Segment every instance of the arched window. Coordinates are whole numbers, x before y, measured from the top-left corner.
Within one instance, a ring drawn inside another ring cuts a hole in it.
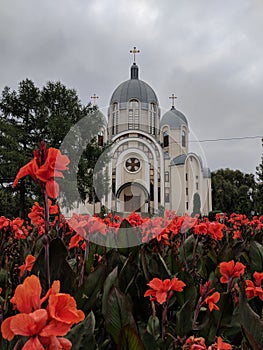
[[[113,105],[112,116],[112,134],[118,133],[118,121],[119,117],[118,104],[116,101]]]
[[[185,130],[182,130],[181,137],[182,135],[182,147],[186,147],[186,134]]]
[[[139,103],[137,100],[133,99],[129,101],[128,118],[128,129],[139,129],[139,116],[140,118],[139,111]]]
[[[156,133],[156,109],[157,111],[156,104],[154,103],[150,103],[149,116],[149,133],[153,135],[157,134]]]
[[[103,137],[103,133],[104,132],[100,131],[98,133],[98,144],[99,146],[103,146],[104,142]]]
[[[169,145],[169,135],[168,131],[165,131],[163,134],[163,145],[164,147],[168,147]]]

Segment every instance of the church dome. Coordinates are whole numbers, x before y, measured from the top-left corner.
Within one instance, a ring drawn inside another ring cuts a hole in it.
[[[142,103],[147,103],[147,104],[152,102],[158,104],[158,100],[156,95],[154,91],[147,83],[143,81],[138,78],[138,66],[134,63],[131,67],[131,77],[129,80],[125,81],[118,86],[113,93],[112,98],[111,96],[110,105],[116,102],[121,104],[127,102],[131,99],[138,99]]]
[[[186,118],[183,113],[182,113],[175,108],[173,106],[170,110],[164,114],[160,122],[160,128],[164,127],[163,126],[167,125],[171,128],[169,129],[174,129],[178,130],[181,129],[181,126],[184,125],[188,126],[188,123]]]

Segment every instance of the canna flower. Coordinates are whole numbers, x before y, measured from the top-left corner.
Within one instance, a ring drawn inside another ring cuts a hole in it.
[[[44,232],[44,217],[45,215],[44,208],[40,206],[38,202],[35,202],[32,207],[31,210],[31,211],[28,215],[28,216],[31,220],[32,224],[38,228],[38,235],[42,235]],[[53,205],[52,206],[52,202],[49,198],[48,200],[49,214],[52,215],[58,214],[58,208],[57,204]],[[52,225],[52,223],[49,224]]]
[[[217,342],[210,346],[209,346],[208,350],[232,350],[232,345],[228,343],[224,342],[223,341],[221,337],[220,336],[217,338]]]
[[[254,272],[253,276],[255,281],[255,284],[259,287],[260,287],[263,279],[263,272],[259,273],[260,272]]]
[[[247,284],[246,291],[246,295],[248,299],[250,299],[256,296],[258,296],[263,302],[263,291],[261,285],[261,284],[263,277],[263,272],[259,273],[260,272],[254,272],[253,276],[255,281],[255,285],[251,280],[246,280],[246,286]]]
[[[242,273],[243,276],[245,268],[245,267],[242,263],[238,262],[235,263],[234,260],[232,260],[228,262],[224,262],[220,263],[219,268],[220,266],[220,272],[222,276],[220,279],[220,282],[223,283],[229,283],[229,281],[231,281],[235,278],[239,278]]]
[[[83,241],[87,240],[89,235],[98,232],[105,235],[107,231],[107,227],[103,221],[102,219],[96,217],[92,217],[88,215],[81,215],[73,214],[73,215],[68,221],[69,226],[76,232],[76,234],[72,236],[70,241],[69,248],[70,249],[74,248],[75,247],[79,247],[80,242],[83,243]]]
[[[206,344],[205,343],[205,339],[202,337],[195,338],[194,336],[190,336],[186,341],[182,348],[184,350],[207,350]]]
[[[205,298],[204,303],[207,304],[210,311],[211,313],[214,310],[219,310],[219,307],[215,304],[219,301],[220,297],[220,293],[218,292],[216,292],[211,295]]]
[[[222,240],[223,236],[224,236],[222,230],[225,229],[225,225],[219,222],[210,222],[208,228],[208,234],[215,240]]]
[[[78,323],[84,319],[84,314],[81,310],[77,310],[76,306],[76,302],[74,298],[68,294],[62,293],[57,293],[59,294],[54,294],[49,296],[48,310],[51,318],[59,322],[62,322],[66,324],[72,325],[76,323]]]
[[[4,229],[5,230],[9,227],[10,223],[10,220],[4,216],[1,216],[0,219],[0,230]]]
[[[84,313],[76,308],[76,303],[73,297],[68,294],[63,293],[59,293],[60,285],[60,281],[54,281],[50,289],[45,296],[41,299],[41,295],[42,289],[38,277],[33,275],[25,279],[24,283],[18,286],[15,291],[15,296],[10,300],[21,313],[4,320],[1,326],[2,337],[10,341],[17,335],[24,336],[29,338],[21,350],[58,350],[62,349],[66,350],[70,350],[72,345],[70,341],[62,337],[67,334],[73,324],[78,323],[86,318]],[[41,308],[42,303],[48,299],[48,305],[46,309]]]
[[[171,291],[173,291],[182,292],[184,287],[186,286],[186,284],[175,277],[172,280],[166,279],[163,282],[162,280],[157,278],[153,278],[147,285],[153,289],[151,289],[147,290],[144,295],[144,297],[151,296],[153,300],[155,300],[160,304],[162,304],[166,302],[171,296]]]
[[[41,305],[41,295],[42,289],[38,277],[34,275],[33,275],[29,277],[28,277],[24,280],[23,284],[18,285],[15,291],[14,295],[10,300],[14,307],[14,308],[18,310],[19,312],[28,314],[32,312],[34,310],[40,309]]]
[[[25,263],[26,264],[24,264],[19,267],[20,271],[20,277],[22,277],[24,275],[25,271],[29,271],[30,272],[32,270],[34,263],[36,259],[35,257],[30,254],[26,257]]]
[[[62,171],[68,169],[69,160],[67,156],[61,154],[60,150],[53,148],[46,149],[46,145],[43,141],[40,145],[40,148],[34,151],[34,158],[28,163],[19,170],[17,175],[13,184],[13,188],[17,186],[19,180],[25,176],[30,175],[33,180],[41,184],[41,186],[45,188],[47,195],[51,198],[56,198],[58,194],[59,189],[59,185],[53,178],[58,177],[64,178]]]

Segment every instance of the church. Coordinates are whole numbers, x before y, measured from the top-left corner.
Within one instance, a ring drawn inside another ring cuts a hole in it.
[[[143,215],[158,214],[160,209],[175,210],[179,216],[188,213],[193,215],[199,213],[206,215],[212,210],[211,187],[211,176],[209,168],[203,166],[201,158],[196,154],[189,151],[189,124],[185,115],[175,108],[173,93],[171,97],[172,107],[162,115],[156,93],[147,83],[140,79],[139,68],[136,62],[136,53],[140,52],[135,48],[129,52],[133,53],[134,59],[130,69],[130,77],[116,88],[111,97],[108,109],[108,119],[98,137],[100,143],[110,141],[111,145],[110,161],[108,165],[109,191],[102,201],[107,210],[126,214],[135,211]]]

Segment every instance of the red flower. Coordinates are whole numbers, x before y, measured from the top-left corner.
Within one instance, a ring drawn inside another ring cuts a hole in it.
[[[224,236],[222,231],[225,227],[225,225],[221,223],[217,222],[210,222],[208,228],[208,234],[210,234],[214,240],[221,240],[223,237]]]
[[[253,276],[255,281],[255,285],[251,280],[246,280],[246,286],[247,284],[246,290],[246,294],[248,299],[250,299],[253,297],[258,296],[262,301],[263,299],[263,291],[261,286],[261,282],[263,278],[263,272],[259,273],[260,272],[254,272]]]
[[[1,216],[0,219],[0,230],[5,229],[7,229],[9,227],[10,221],[9,219],[4,216]]]
[[[183,349],[196,350],[206,350],[207,348],[205,343],[205,339],[202,337],[195,338],[194,336],[190,336],[186,341],[184,345],[183,344]]]
[[[40,299],[42,289],[38,277],[33,275],[25,279],[24,283],[18,286],[15,291],[15,294],[11,301],[21,313],[4,320],[1,326],[2,337],[10,341],[17,335],[28,337],[27,341],[23,347],[24,350],[58,350],[62,349],[66,350],[70,350],[72,345],[70,341],[62,337],[67,334],[73,324],[80,322],[85,318],[84,313],[76,308],[76,303],[73,297],[68,294],[63,293],[59,293],[60,285],[60,281],[54,281],[51,288],[44,297]],[[41,308],[42,303],[49,298],[47,309]]]
[[[58,185],[54,179],[56,177],[64,177],[62,171],[68,169],[69,160],[67,156],[61,154],[60,150],[53,148],[46,149],[45,143],[41,143],[40,148],[34,151],[34,158],[27,164],[20,169],[17,175],[13,184],[13,189],[17,185],[19,180],[24,177],[28,175],[32,177],[34,181],[38,182],[45,188],[47,193],[50,198],[56,198],[58,194],[59,189]]]
[[[84,240],[88,239],[88,235],[98,232],[102,234],[106,234],[107,230],[107,227],[103,220],[97,217],[92,217],[88,215],[81,215],[73,214],[72,218],[68,220],[69,227],[70,226],[76,233],[70,240],[69,249],[76,247],[78,247],[80,242]]]
[[[221,337],[219,336],[217,339],[217,343],[213,344],[214,345],[209,346],[208,350],[232,350],[232,345],[228,343],[224,342],[223,341]]]
[[[72,325],[81,321],[85,318],[84,314],[81,310],[77,310],[76,306],[76,302],[74,298],[68,294],[62,293],[57,293],[59,294],[54,294],[49,297],[48,310],[51,318],[57,321]]]
[[[178,280],[175,276],[172,280],[166,279],[163,282],[162,280],[157,278],[153,278],[148,284],[148,286],[152,288],[152,289],[147,290],[144,295],[144,297],[150,296],[160,304],[162,304],[168,300],[166,299],[170,297],[170,292],[173,291],[182,292],[184,287],[187,285],[182,281]]]
[[[40,235],[44,233],[44,208],[40,206],[38,202],[35,202],[31,209],[31,211],[28,215],[28,216],[31,220],[31,221],[38,229],[38,234]],[[51,215],[57,214],[58,212],[58,208],[57,204],[53,205],[50,199],[48,199],[49,213]],[[52,225],[52,223],[49,224]]]
[[[261,285],[261,283],[263,279],[263,272],[259,273],[260,272],[254,272],[253,276],[256,284],[259,288]]]
[[[205,298],[204,303],[208,305],[210,312],[212,312],[214,310],[219,310],[219,307],[215,304],[219,301],[220,297],[220,293],[218,292],[216,292],[211,295]]]
[[[26,257],[25,263],[26,264],[24,264],[19,267],[20,271],[20,277],[22,277],[24,275],[25,271],[29,271],[30,272],[32,270],[34,263],[36,259],[35,257],[30,254]]]
[[[41,295],[42,289],[38,277],[34,275],[33,275],[29,277],[28,277],[24,280],[23,284],[18,285],[13,296],[10,301],[11,301],[16,309],[22,313],[26,313],[28,314],[32,312],[32,310],[35,310],[40,309],[41,303]]]
[[[220,272],[222,276],[220,279],[220,282],[223,283],[227,283],[237,277],[239,278],[242,273],[243,276],[245,268],[245,267],[242,263],[238,262],[235,263],[234,260],[232,260],[228,262],[224,262],[220,263]]]

